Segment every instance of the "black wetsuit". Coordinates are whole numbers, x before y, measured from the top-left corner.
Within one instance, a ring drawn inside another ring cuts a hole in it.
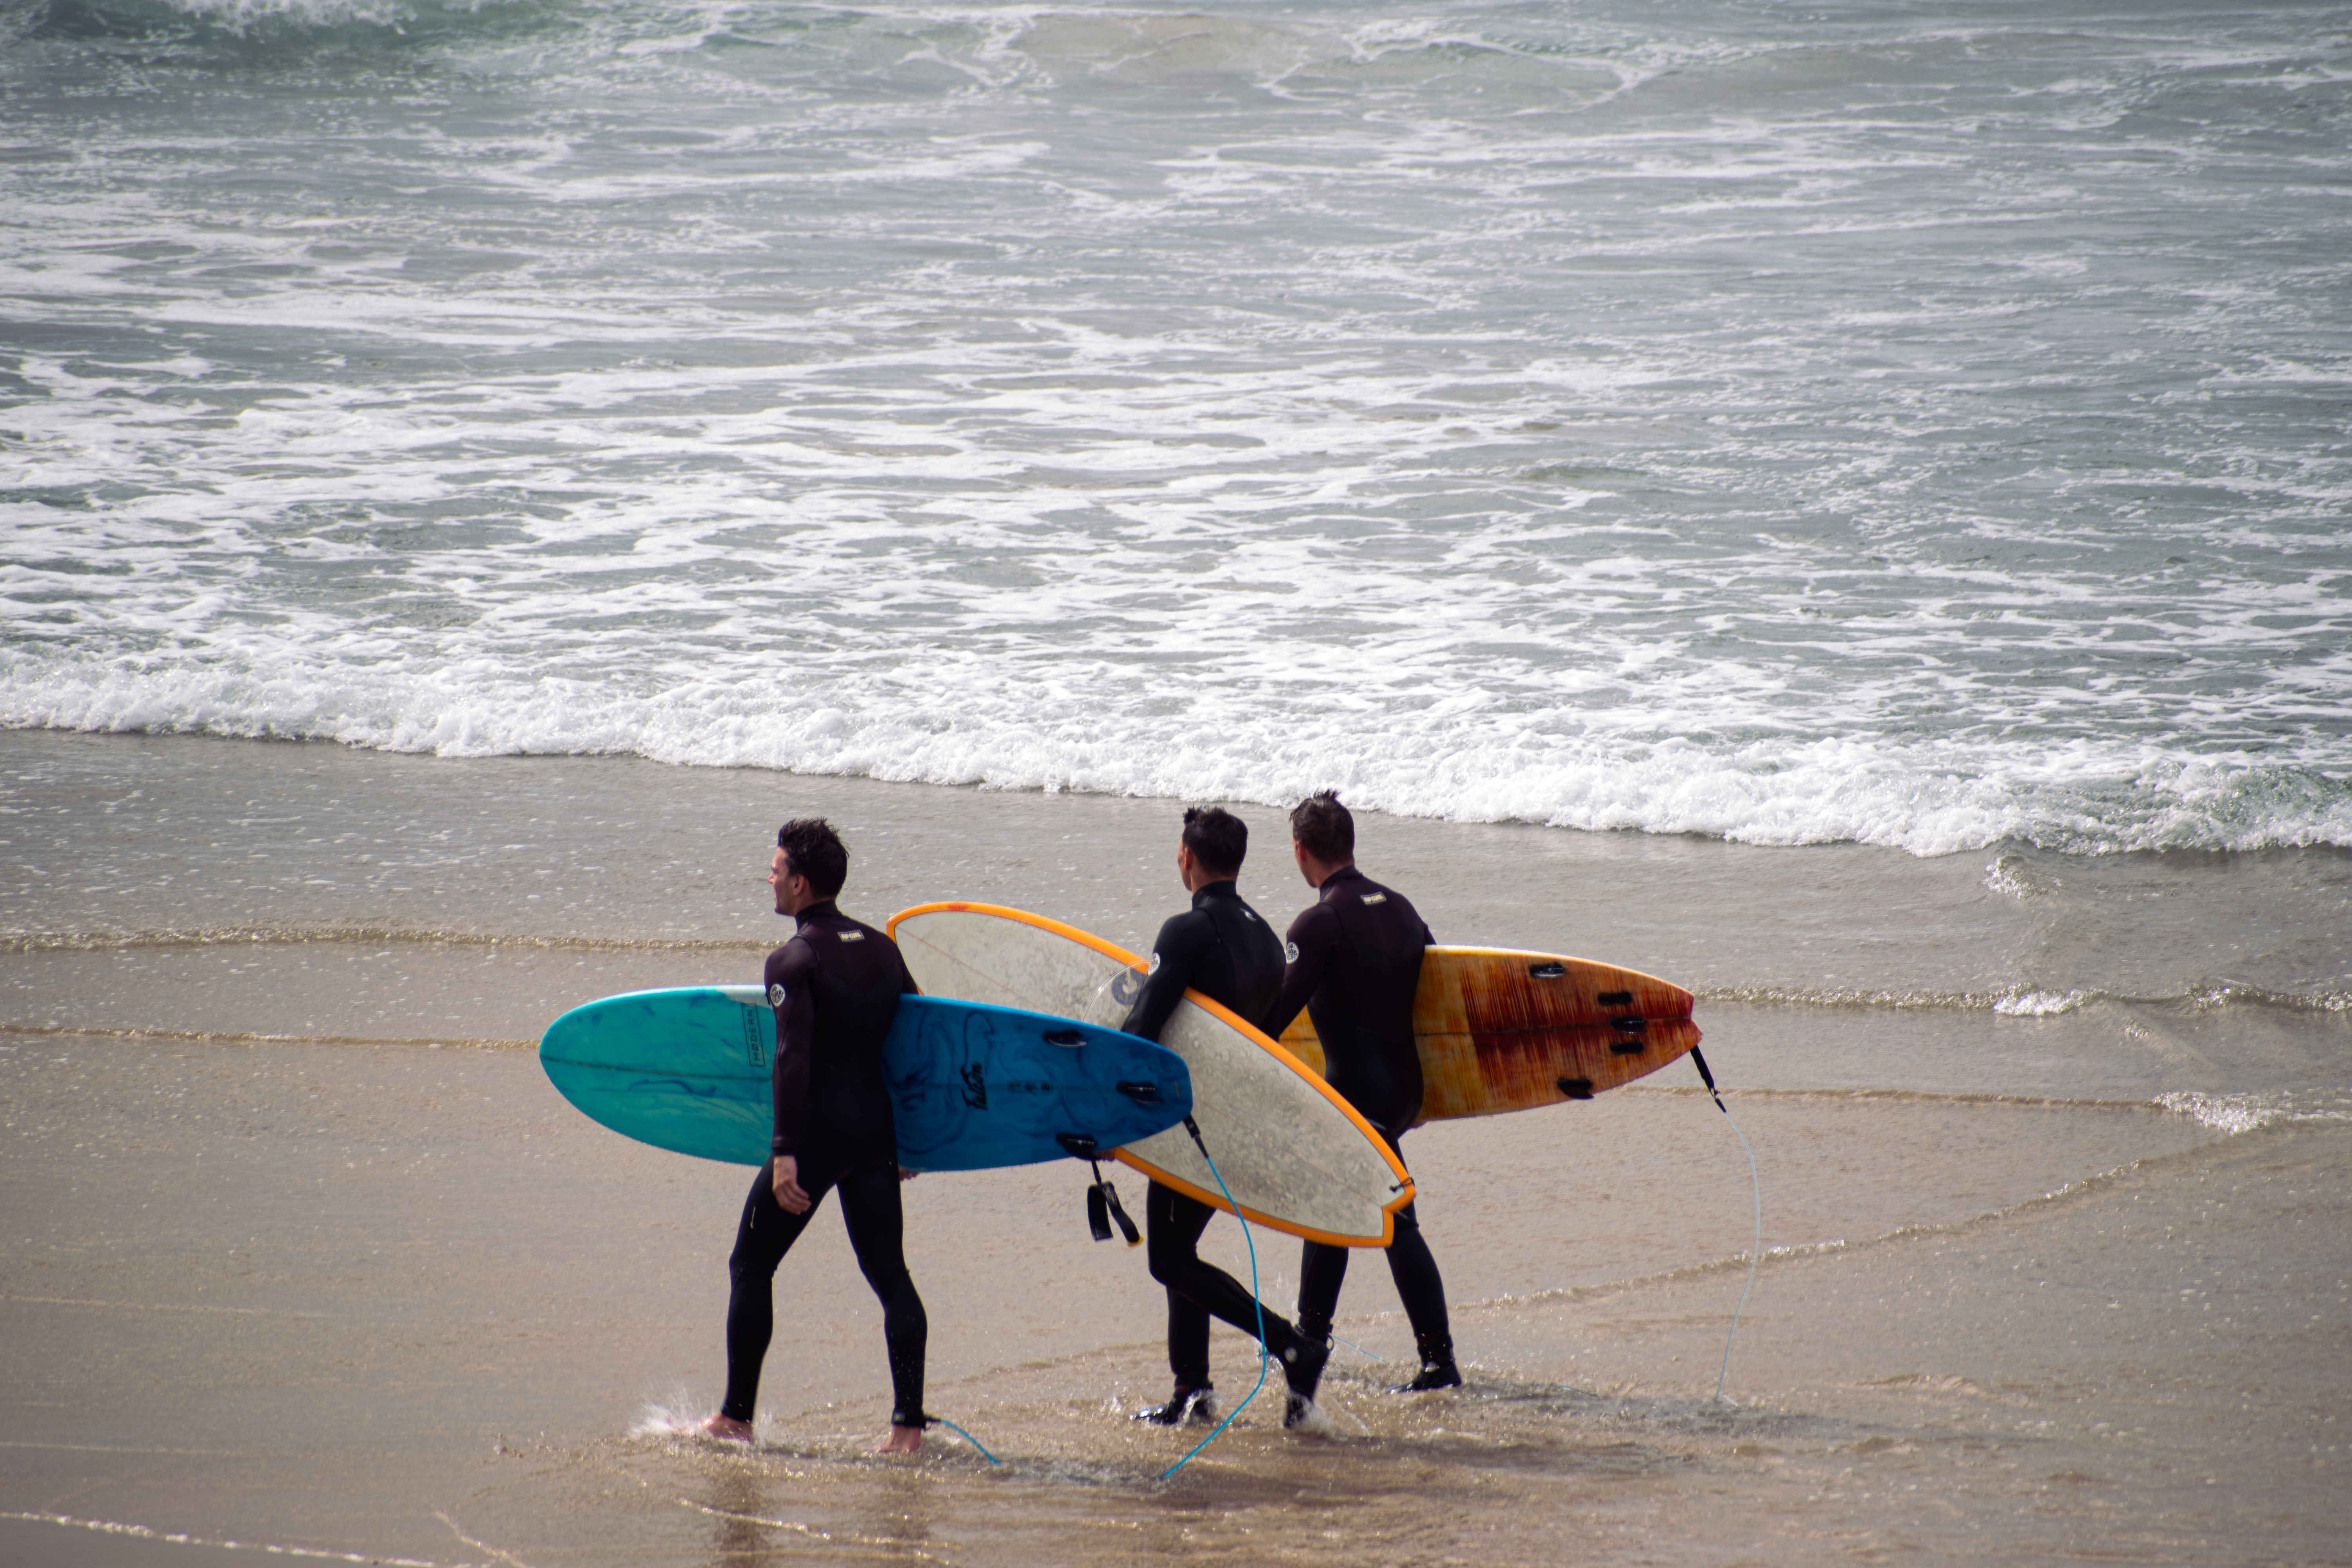
[[[779,1021],[773,1067],[773,1154],[795,1158],[798,1183],[813,1200],[808,1212],[785,1211],[773,1194],[773,1163],[762,1167],[746,1201],[730,1265],[732,1285],[727,1323],[729,1380],[722,1415],[750,1421],[773,1326],[772,1279],[780,1262],[815,1215],[827,1191],[838,1187],[848,1235],[862,1271],[881,1302],[894,1395],[893,1425],[920,1426],[928,1318],[903,1259],[903,1225],[894,1118],[881,1065],[882,1046],[903,995],[918,990],[889,937],[841,914],[827,900],[800,911],[796,936],[768,956],[764,979]]]
[[[1318,900],[1294,921],[1287,934],[1286,965],[1277,998],[1260,1026],[1276,1039],[1303,1006],[1308,1011],[1325,1053],[1324,1078],[1401,1153],[1401,1139],[1420,1115],[1424,1089],[1411,1021],[1423,952],[1433,941],[1422,919],[1402,896],[1372,881],[1349,865],[1321,884]],[[1398,1215],[1387,1257],[1400,1298],[1424,1352],[1433,1344],[1451,1344],[1441,1274],[1417,1226],[1416,1205],[1409,1203]],[[1300,1331],[1311,1336],[1328,1335],[1350,1249],[1311,1242],[1305,1244],[1298,1303]]]
[[[1247,1020],[1273,1000],[1281,981],[1282,947],[1271,929],[1239,896],[1233,879],[1209,883],[1194,893],[1192,910],[1166,921],[1154,942],[1153,968],[1121,1028],[1155,1041],[1188,987],[1195,989]],[[1252,1294],[1226,1273],[1197,1258],[1197,1245],[1215,1209],[1155,1180],[1146,1194],[1149,1259],[1152,1276],[1166,1288],[1169,1314],[1169,1354],[1176,1383],[1186,1389],[1209,1386],[1209,1320],[1212,1313],[1256,1339],[1260,1310]],[[1264,1311],[1266,1347],[1278,1355],[1294,1335],[1290,1324],[1273,1310]]]

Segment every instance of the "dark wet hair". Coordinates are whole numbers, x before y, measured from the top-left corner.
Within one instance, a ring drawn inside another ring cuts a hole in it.
[[[777,845],[786,854],[789,871],[805,877],[819,898],[830,900],[837,895],[845,880],[848,863],[847,851],[835,828],[824,818],[789,820],[778,832]]]
[[[1202,868],[1226,878],[1238,876],[1246,854],[1247,828],[1241,819],[1219,806],[1187,808],[1184,814],[1181,842]]]
[[[1344,865],[1353,860],[1354,830],[1351,814],[1339,800],[1336,791],[1325,790],[1305,799],[1293,809],[1289,819],[1294,840],[1316,859],[1329,865]]]

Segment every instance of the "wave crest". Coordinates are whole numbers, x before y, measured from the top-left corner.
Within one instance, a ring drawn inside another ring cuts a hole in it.
[[[1313,790],[1336,786],[1356,806],[1415,817],[1701,836],[1768,846],[1855,841],[1932,856],[2012,840],[2074,854],[2352,845],[2352,784],[2250,758],[2169,758],[2120,746],[2111,755],[1801,736],[1716,742],[1605,731],[1567,710],[1538,728],[1513,714],[1310,696],[1291,701],[1255,680],[1173,693],[1157,674],[1078,658],[1054,667],[910,653],[897,664],[806,673],[783,662],[676,681],[521,678],[488,655],[422,669],[404,660],[366,666],[283,656],[274,665],[16,650],[0,654],[0,726],[332,741],[372,749],[444,755],[633,754],[665,763],[991,787],[1287,805]]]

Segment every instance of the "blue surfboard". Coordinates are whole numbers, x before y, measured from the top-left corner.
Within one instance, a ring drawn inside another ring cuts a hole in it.
[[[883,1053],[902,1166],[929,1171],[983,1169],[1062,1159],[1088,1142],[1102,1153],[1176,1125],[1191,1110],[1190,1075],[1181,1057],[1139,1037],[1013,1008],[911,995],[902,998]],[[564,1014],[547,1030],[539,1050],[543,1069],[566,1100],[600,1124],[653,1146],[717,1161],[759,1166],[770,1155],[775,1016],[759,987],[745,985],[656,990],[607,997]]]

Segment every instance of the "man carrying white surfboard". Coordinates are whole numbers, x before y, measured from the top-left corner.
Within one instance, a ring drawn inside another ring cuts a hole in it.
[[[1413,1003],[1424,952],[1434,940],[1409,900],[1355,869],[1353,816],[1328,790],[1301,802],[1290,814],[1296,862],[1319,897],[1289,928],[1284,951],[1286,966],[1278,994],[1260,1027],[1277,1040],[1303,1007],[1308,1011],[1325,1053],[1324,1078],[1401,1154],[1401,1139],[1422,1113],[1423,1081],[1413,1026]],[[1460,1386],[1441,1275],[1417,1225],[1415,1203],[1398,1210],[1387,1261],[1417,1341],[1421,1371],[1398,1393]],[[1350,1249],[1308,1241],[1303,1245],[1297,1331],[1322,1343],[1328,1340]]]
[[[778,1026],[773,1061],[772,1152],[746,1200],[730,1267],[732,1284],[727,1322],[729,1373],[726,1399],[703,1427],[712,1436],[749,1442],[762,1363],[772,1337],[774,1273],[829,1190],[838,1188],[847,1233],[862,1271],[884,1307],[884,1333],[895,1394],[890,1433],[876,1452],[913,1452],[920,1447],[927,1315],[904,1262],[897,1131],[882,1065],[884,1044],[903,995],[918,990],[890,937],[842,914],[834,901],[846,878],[847,854],[835,830],[823,819],[798,819],[782,826],[769,872],[776,912],[795,918],[796,934],[767,957],[764,979]]]
[[[1282,978],[1283,949],[1264,920],[1239,897],[1235,881],[1246,853],[1247,827],[1238,817],[1214,807],[1186,809],[1178,854],[1179,875],[1193,900],[1191,909],[1166,921],[1156,937],[1149,975],[1120,1028],[1155,1042],[1189,986],[1246,1019],[1273,1003]],[[1277,1313],[1265,1309],[1230,1275],[1197,1257],[1198,1242],[1215,1209],[1155,1179],[1146,1197],[1150,1274],[1166,1289],[1169,1312],[1169,1354],[1175,1387],[1168,1403],[1139,1413],[1138,1418],[1166,1425],[1216,1417],[1209,1360],[1209,1320],[1212,1313],[1256,1339],[1262,1322],[1265,1350],[1281,1361],[1294,1396],[1286,1407],[1286,1426],[1298,1426],[1311,1409],[1311,1396],[1329,1352],[1328,1335],[1306,1339]]]

